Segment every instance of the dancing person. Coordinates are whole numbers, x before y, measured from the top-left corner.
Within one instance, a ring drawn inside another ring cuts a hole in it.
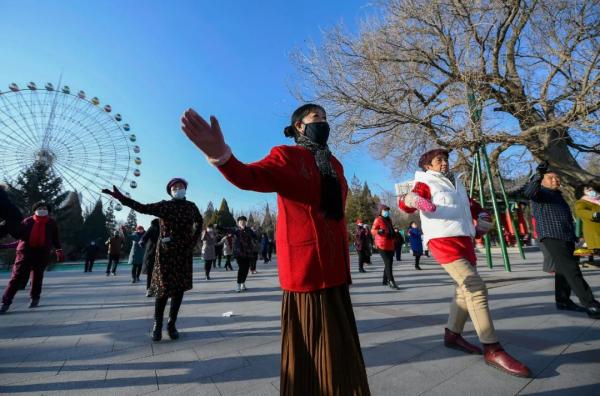
[[[412,252],[415,259],[414,265],[416,270],[421,270],[420,263],[420,259],[423,254],[423,247],[422,232],[417,223],[413,221],[411,222],[408,230],[409,240]]]
[[[173,178],[167,183],[166,190],[171,199],[149,204],[142,204],[124,195],[114,185],[112,191],[107,189],[101,190],[139,213],[152,215],[160,219],[158,246],[153,270],[151,287],[156,297],[155,302],[154,324],[152,331],[152,341],[158,341],[162,340],[162,334],[164,311],[169,297],[171,301],[167,330],[169,337],[174,340],[179,338],[179,333],[176,327],[176,323],[184,292],[192,289],[193,279],[193,251],[202,231],[203,219],[196,205],[192,202],[186,200],[187,181],[180,178]]]
[[[369,249],[370,249],[369,238],[369,231],[363,224],[361,219],[356,219],[356,229],[354,235],[354,246],[356,251],[358,255],[358,265],[360,273],[365,273],[364,264],[368,261]]]
[[[546,248],[542,251],[553,258],[546,260],[555,264],[555,302],[558,310],[585,311],[591,318],[600,319],[600,303],[595,298],[579,267],[577,257],[573,256],[577,239],[571,209],[560,191],[561,183],[560,178],[557,173],[550,169],[546,161],[538,165],[536,173],[524,189],[524,195],[531,200],[531,206],[532,214],[536,221],[536,230],[539,241]],[[583,309],[570,299],[571,291],[575,293],[583,306]]]
[[[18,242],[16,248],[16,255],[12,270],[11,277],[3,293],[0,314],[5,314],[9,309],[15,295],[22,285],[26,284],[27,280],[31,277],[30,303],[29,308],[34,308],[38,307],[41,296],[44,272],[50,261],[50,253],[54,247],[58,263],[64,261],[64,255],[60,244],[58,228],[55,220],[50,217],[51,209],[50,205],[40,200],[32,206],[33,215],[23,220],[18,230],[13,230],[18,237]]]
[[[223,245],[217,242],[215,245],[215,254],[216,258],[215,261],[216,263],[213,264],[213,268],[216,268],[215,265],[221,268],[222,261],[223,255]],[[222,239],[222,236],[217,233],[216,234],[216,240],[219,241]],[[218,227],[216,223],[213,227],[214,231],[218,230]]]
[[[109,276],[112,271],[113,276],[116,276],[116,270],[119,263],[120,259],[121,250],[124,244],[124,238],[120,235],[119,231],[115,230],[112,236],[105,243],[108,247],[108,262],[106,270],[106,276]]]
[[[390,208],[386,205],[382,204],[379,208],[379,213],[374,222],[371,229],[371,232],[375,239],[375,245],[381,256],[384,264],[384,268],[382,284],[386,285],[392,289],[397,290],[399,289],[395,281],[393,274],[393,262],[395,249],[394,244],[394,230],[392,222],[390,218]]]
[[[234,237],[233,254],[238,265],[237,283],[236,290],[237,292],[248,291],[245,284],[255,252],[255,235],[251,228],[247,226],[247,218],[244,216],[239,216],[237,219],[238,228],[233,233]]]
[[[144,249],[144,253],[142,269],[142,273],[147,275],[146,280],[146,297],[154,297],[154,292],[151,288],[151,283],[155,260],[160,230],[160,220],[156,218],[151,221],[151,224],[144,234],[140,242]]]
[[[409,213],[419,211],[426,244],[433,256],[442,266],[455,283],[455,294],[450,306],[450,313],[444,337],[445,346],[473,354],[482,354],[481,349],[465,340],[461,335],[468,317],[470,316],[480,341],[483,345],[484,361],[489,365],[512,375],[523,377],[531,377],[531,372],[527,367],[507,353],[499,343],[489,309],[487,288],[476,268],[476,256],[473,241],[476,234],[484,234],[492,228],[491,217],[478,203],[470,199],[459,177],[449,171],[448,150],[436,149],[425,153],[420,157],[419,164],[422,170],[415,173],[415,185],[411,192],[399,198],[400,209]],[[477,220],[477,229],[472,223]]]
[[[140,274],[141,274],[145,250],[140,242],[145,232],[143,225],[138,225],[135,230],[135,232],[131,234],[127,234],[125,229],[123,228],[123,233],[132,243],[132,244],[128,260],[128,264],[132,266],[131,270],[132,276],[132,283],[136,283],[140,281]]]
[[[215,231],[212,226],[209,225],[206,230],[202,233],[201,237],[202,245],[202,250],[201,250],[204,261],[205,279],[210,281],[210,271],[214,264],[216,257],[216,242],[217,236]]]
[[[285,135],[295,139],[296,146],[276,146],[265,159],[249,164],[240,163],[225,143],[217,119],[212,116],[210,125],[192,109],[187,110],[182,119],[184,132],[230,182],[242,189],[263,192],[276,192],[278,196],[278,211],[276,233],[279,277],[283,291],[282,314],[282,341],[280,391],[281,395],[316,395],[321,394],[366,395],[370,393],[348,286],[351,282],[348,239],[344,214],[344,204],[348,189],[341,164],[330,152],[327,144],[329,129],[324,108],[308,103],[293,112],[290,125],[284,129]]]
[[[85,249],[85,259],[84,272],[91,272],[99,251],[99,247],[97,245],[95,240],[92,240]]]
[[[228,232],[220,241],[218,245],[222,246],[224,257],[225,255],[225,265],[224,267],[226,271],[233,270],[231,263],[232,258],[233,254],[233,250],[234,238],[232,233]]]
[[[257,264],[260,252],[261,247],[259,237],[256,229],[252,228],[253,234],[254,232],[253,250],[253,254],[250,263],[250,270],[252,274],[256,274],[257,272]]]
[[[268,256],[269,249],[270,243],[268,235],[266,233],[262,233],[260,244],[261,248],[261,255],[262,259],[265,264],[269,262],[270,260]]]

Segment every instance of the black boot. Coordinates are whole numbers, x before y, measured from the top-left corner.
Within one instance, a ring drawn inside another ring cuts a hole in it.
[[[169,337],[173,340],[179,339],[179,333],[177,330],[175,325],[177,320],[178,313],[182,302],[183,296],[183,291],[182,293],[175,295],[171,297],[171,302],[169,316],[168,324],[167,328]]]
[[[160,341],[162,338],[162,332],[164,311],[167,301],[168,297],[157,297],[155,301],[155,307],[154,324],[152,332],[152,341]]]
[[[39,298],[37,299],[32,299],[30,303],[29,308],[34,308],[38,307],[39,303]]]
[[[392,289],[399,290],[400,288],[396,285],[395,281],[391,280],[390,280],[387,285]]]
[[[0,308],[0,314],[4,314],[9,310],[10,306],[10,304],[2,304],[2,306]]]

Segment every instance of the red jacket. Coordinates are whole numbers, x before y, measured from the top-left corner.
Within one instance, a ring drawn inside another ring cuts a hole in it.
[[[351,283],[348,238],[344,219],[337,221],[325,218],[320,208],[321,187],[320,176],[313,154],[301,146],[277,146],[272,149],[268,156],[261,160],[250,164],[243,164],[233,156],[223,165],[218,168],[228,181],[242,189],[263,192],[277,192],[278,210],[276,233],[276,248],[278,261],[279,277],[282,289],[295,292],[308,292]],[[341,163],[332,155],[331,162],[339,177],[341,185],[344,207],[348,189]]]
[[[394,233],[393,226],[390,219],[387,223],[382,216],[377,216],[373,224],[371,231],[375,239],[375,245],[379,250],[390,251],[395,251],[395,246]],[[384,231],[380,236],[379,231],[380,229]]]

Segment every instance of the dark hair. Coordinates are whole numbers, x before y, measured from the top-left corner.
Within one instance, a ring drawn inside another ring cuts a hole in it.
[[[585,194],[584,189],[592,186],[585,184],[578,184],[575,188],[575,196],[577,199],[581,199]]]
[[[301,106],[294,111],[291,117],[290,125],[284,128],[284,135],[287,137],[296,137],[297,131],[295,125],[296,122],[300,121],[310,113],[318,110],[322,111],[326,113],[325,109],[321,106],[316,104],[309,103]]]
[[[435,149],[425,152],[427,153],[422,154],[418,162],[418,166],[424,171],[426,171],[425,165],[431,165],[432,160],[437,156],[440,155],[444,155],[449,158],[449,151],[445,149],[439,149]]]
[[[238,221],[238,222],[242,220],[244,221],[248,221],[247,220],[246,216],[242,216],[244,215],[240,216],[239,216],[236,221]]]
[[[159,227],[160,225],[160,220],[157,218],[156,218],[151,221],[151,225],[156,226],[154,227]]]
[[[39,201],[35,203],[34,203],[32,207],[32,212],[34,212],[40,207],[46,207],[49,213],[52,211],[51,206],[44,201]]]

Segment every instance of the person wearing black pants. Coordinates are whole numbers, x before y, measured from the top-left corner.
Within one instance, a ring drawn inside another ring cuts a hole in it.
[[[560,178],[554,170],[549,168],[548,162],[544,162],[537,167],[537,172],[524,189],[524,195],[532,201],[532,215],[536,220],[536,231],[543,247],[542,251],[545,257],[545,263],[554,264],[555,278],[555,299],[557,310],[584,311],[592,318],[600,320],[600,303],[595,299],[589,286],[584,279],[578,264],[578,260],[573,255],[576,238],[572,213],[560,190]],[[575,292],[583,307],[579,306],[570,299],[571,289]]]
[[[220,269],[221,267],[222,260],[223,254],[223,245],[218,243],[215,245],[215,249],[216,259],[214,264],[213,262],[213,268],[216,268],[217,265]]]
[[[179,292],[171,295],[171,300],[169,316],[167,327],[168,334],[171,339],[175,340],[179,338],[179,333],[175,325],[183,297],[184,292]],[[155,313],[154,317],[155,321],[155,328],[157,327],[162,328],[164,313],[169,296],[164,296],[162,297],[157,297],[155,303]],[[154,335],[153,338],[156,342],[160,340],[160,335]]]
[[[380,205],[379,214],[375,220],[372,227],[371,232],[375,237],[375,243],[384,263],[383,285],[386,285],[395,290],[399,289],[394,278],[392,268],[395,251],[394,230],[390,216],[390,208],[386,205]]]
[[[257,256],[256,236],[253,230],[249,227],[247,227],[247,219],[244,215],[237,218],[238,224],[238,228],[235,232],[234,249],[234,255],[238,264],[237,286],[236,291],[241,292],[247,290],[245,284],[250,267]]]
[[[116,275],[116,270],[118,265],[120,261],[120,255],[109,255],[106,273],[107,276],[112,272],[113,275]]]

